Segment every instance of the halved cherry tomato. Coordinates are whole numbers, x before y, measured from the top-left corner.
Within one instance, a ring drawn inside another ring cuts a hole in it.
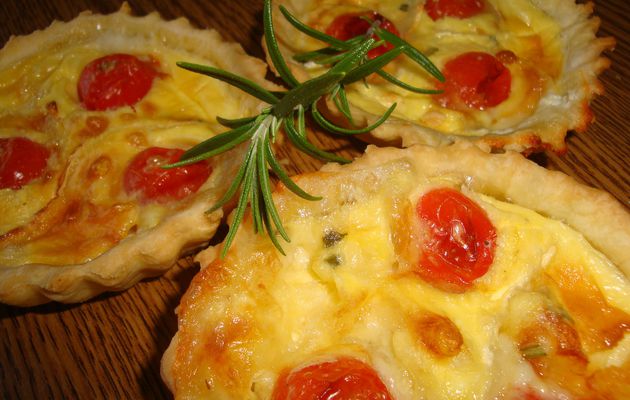
[[[43,145],[23,137],[0,138],[0,189],[9,188],[15,190],[19,189],[24,185],[42,176],[46,170],[50,151]]]
[[[376,371],[368,365],[358,360],[351,358],[340,358],[336,360],[308,366],[296,371],[282,373],[276,384],[272,396],[272,400],[322,400],[326,399],[345,400],[391,400],[392,398]]]
[[[205,160],[194,164],[170,169],[164,169],[160,166],[177,162],[185,150],[180,149],[170,149],[158,147],[151,147],[137,154],[128,165],[124,175],[124,189],[129,194],[136,193],[142,202],[166,202],[183,198],[197,191],[209,177],[212,171],[210,164]]]
[[[357,36],[366,34],[371,25],[365,18],[374,21],[378,21],[381,28],[399,36],[399,32],[392,22],[380,14],[374,11],[370,11],[362,13],[350,13],[337,16],[332,22],[326,30],[327,34],[341,40],[348,40]],[[368,52],[368,58],[372,59],[394,48],[391,43],[386,42],[378,47],[374,48]],[[374,34],[372,37],[376,40],[380,39]]]
[[[151,88],[157,72],[151,63],[142,61],[133,55],[125,54],[112,54],[94,60],[86,65],[81,73],[78,83],[78,95],[80,100],[88,110],[105,110],[134,105],[143,98]]]
[[[437,88],[445,91],[441,94],[436,99],[445,107],[453,109],[472,108],[481,110],[498,105],[509,97],[511,86],[511,73],[503,64],[492,55],[481,52],[468,52],[460,55],[446,63],[443,72],[446,79],[445,83],[438,83]]]
[[[448,17],[453,17],[462,19],[471,17],[483,11],[485,5],[483,0],[427,0],[424,6],[427,13],[434,21],[441,18]]]
[[[476,279],[484,275],[488,270],[493,261],[496,242],[496,230],[482,209],[470,199],[458,191],[448,188],[439,188],[430,191],[422,196],[417,205],[417,213],[420,219],[428,225],[429,238],[423,245],[421,258],[416,272],[426,281],[438,287],[453,291],[463,291]]]

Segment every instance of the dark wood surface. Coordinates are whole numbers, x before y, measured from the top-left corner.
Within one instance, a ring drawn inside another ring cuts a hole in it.
[[[159,361],[176,329],[177,323],[174,310],[196,270],[189,258],[185,258],[164,277],[142,282],[126,292],[101,296],[87,303],[76,305],[51,304],[25,309],[0,305],[0,399],[63,398],[97,399],[101,398],[162,399],[171,397],[159,376]],[[536,155],[535,160],[548,168],[561,170],[590,185],[608,191],[626,206],[630,206],[630,116],[630,22],[630,4],[625,0],[596,1],[596,14],[602,18],[601,35],[617,37],[616,51],[606,54],[612,61],[612,67],[601,76],[606,88],[606,94],[596,99],[592,105],[597,119],[584,134],[570,134],[568,139],[569,153],[561,157],[554,155]],[[262,1],[206,0],[132,0],[128,2],[136,14],[141,15],[157,10],[167,19],[186,15],[195,26],[215,28],[228,40],[239,41],[250,55],[261,57],[260,39],[262,32],[260,24]],[[85,9],[108,14],[120,8],[120,0],[1,0],[0,5],[0,46],[12,35],[26,34],[49,25],[54,19],[69,20]],[[320,163],[288,149],[280,154],[294,161],[289,171],[296,173],[317,168]],[[363,146],[357,142],[343,142],[321,134],[315,139],[329,148],[342,149],[342,153],[358,154]]]

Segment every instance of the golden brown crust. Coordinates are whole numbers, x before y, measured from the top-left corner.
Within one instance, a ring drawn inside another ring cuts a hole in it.
[[[182,252],[192,249],[206,242],[213,235],[221,220],[223,214],[221,210],[204,217],[204,212],[213,204],[214,198],[207,202],[199,202],[194,206],[164,221],[156,228],[125,239],[110,250],[92,261],[78,265],[56,266],[34,264],[16,267],[4,267],[0,272],[0,299],[5,303],[23,306],[30,306],[52,301],[71,303],[84,301],[106,291],[119,291],[129,288],[143,278],[160,275],[173,265]]]
[[[45,201],[43,208],[31,210],[31,222],[0,234],[0,251],[7,262],[0,266],[0,302],[23,306],[31,306],[49,301],[80,302],[109,290],[124,290],[145,277],[159,275],[172,266],[180,255],[207,242],[214,234],[223,216],[222,209],[206,215],[205,211],[216,202],[227,188],[240,163],[244,148],[240,147],[225,155],[212,160],[213,174],[199,192],[160,211],[161,221],[153,221],[155,214],[148,213],[149,222],[112,239],[112,247],[83,261],[43,263],[35,261],[24,264],[12,262],[14,253],[25,259],[38,259],[27,250],[15,248],[29,245],[30,235],[46,233],[58,218],[63,218],[69,202],[76,193],[88,192],[89,184],[80,182],[91,163],[84,153],[93,150],[110,149],[116,157],[116,148],[110,141],[121,140],[124,134],[139,136],[136,152],[147,146],[188,147],[222,130],[216,121],[210,98],[194,97],[218,94],[200,91],[187,94],[185,106],[172,107],[168,105],[138,103],[137,109],[122,109],[100,113],[82,110],[75,93],[69,90],[55,93],[65,98],[58,100],[59,112],[54,130],[60,163],[66,163],[56,173],[54,181],[58,186]],[[119,12],[107,16],[85,12],[70,22],[55,22],[48,28],[23,37],[12,37],[2,50],[0,70],[10,74],[11,65],[30,62],[43,54],[62,54],[68,47],[95,53],[126,52],[164,56],[163,72],[168,75],[160,89],[169,90],[169,84],[186,85],[190,81],[189,72],[178,69],[167,56],[178,57],[227,69],[272,88],[263,78],[266,68],[264,63],[248,56],[238,44],[225,42],[216,31],[194,29],[185,18],[165,22],[156,12],[140,18],[133,16],[125,3]],[[223,85],[220,110],[230,110],[234,117],[257,112],[260,102],[241,92]],[[38,104],[39,99],[25,98],[16,107],[3,109],[0,123],[8,124],[20,115],[35,115],[48,104]],[[82,126],[91,118],[101,117],[108,122],[96,135],[84,135]],[[110,190],[112,194],[120,190],[120,180],[113,179]],[[9,135],[24,135],[23,130],[4,130]],[[178,128],[180,139],[169,139]],[[103,201],[104,207],[111,207],[107,201]]]
[[[567,131],[583,132],[594,117],[588,103],[596,96],[603,93],[603,87],[597,76],[610,65],[610,61],[600,55],[605,51],[612,50],[616,41],[610,37],[596,37],[600,19],[591,16],[594,7],[592,3],[576,4],[572,0],[530,1],[526,6],[532,6],[554,20],[559,36],[559,50],[545,48],[542,53],[562,51],[558,56],[561,73],[544,84],[543,95],[534,106],[525,104],[512,110],[516,115],[533,106],[533,112],[520,118],[512,115],[502,116],[499,120],[510,121],[509,125],[492,123],[494,117],[479,125],[460,128],[438,128],[419,119],[408,118],[405,111],[395,111],[388,121],[367,135],[361,135],[364,140],[407,146],[415,144],[444,145],[459,140],[471,141],[486,151],[504,149],[528,153],[549,150],[560,154],[566,151],[565,138]],[[335,4],[343,4],[345,12],[372,7],[381,7],[392,12],[384,3],[366,1],[357,3],[341,1],[335,2],[318,2],[311,0],[287,0],[277,3],[284,5],[301,20],[308,22],[327,14],[325,10],[334,10]],[[308,39],[288,24],[280,13],[274,10],[281,50],[288,61],[294,52],[316,49],[313,39]],[[361,105],[355,104],[351,101],[352,112],[358,125],[373,123],[380,116]],[[408,97],[397,98],[395,93],[380,94],[376,91],[373,95],[393,97],[389,100],[379,99],[369,106],[381,113],[393,102],[397,100],[400,104],[414,102]],[[300,63],[290,60],[289,65],[300,80],[306,79],[310,72]],[[399,22],[406,28],[401,31],[403,37],[413,43],[413,30],[406,31],[409,19]],[[422,10],[422,1],[417,4],[412,2],[408,10]],[[417,12],[415,24],[426,24]],[[329,112],[329,117],[338,118],[339,112]],[[370,91],[364,91],[360,96],[370,96]],[[539,60],[534,59],[527,61],[535,65]],[[283,42],[283,37],[292,38]],[[335,109],[330,102],[329,109]],[[456,118],[468,118],[464,115]],[[323,29],[326,25],[317,27]],[[448,37],[447,31],[443,34]]]

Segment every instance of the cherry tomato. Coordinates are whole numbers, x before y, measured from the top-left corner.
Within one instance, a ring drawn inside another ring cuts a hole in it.
[[[46,170],[50,151],[44,146],[29,139],[22,137],[0,138],[0,189],[9,188],[15,190],[19,189],[24,185],[42,176]]]
[[[160,166],[177,162],[185,150],[180,149],[170,149],[158,147],[151,147],[141,152],[135,156],[127,167],[124,176],[124,188],[127,194],[137,194],[141,202],[166,202],[181,199],[197,191],[207,179],[212,171],[208,162],[204,160],[194,164],[171,169],[164,169]]]
[[[354,13],[342,14],[335,18],[326,30],[327,34],[341,40],[348,40],[357,36],[364,35],[369,29],[371,24],[363,18],[366,18],[373,21],[378,21],[381,28],[399,36],[399,32],[393,23],[383,16],[374,11],[360,13]],[[394,48],[391,43],[385,42],[384,44],[369,51],[367,55],[370,60]],[[376,40],[380,39],[374,34],[372,37]]]
[[[479,52],[468,52],[460,55],[446,63],[443,72],[446,82],[437,84],[437,88],[445,91],[436,98],[442,106],[453,109],[472,108],[481,110],[498,105],[509,97],[511,86],[511,73],[502,63],[490,54]]]
[[[466,196],[455,190],[447,188],[439,188],[428,192],[421,198],[417,205],[417,213],[420,219],[428,225],[429,238],[423,245],[421,258],[416,272],[426,281],[444,289],[455,291],[463,291],[476,279],[484,275],[488,270],[493,261],[496,243],[496,230],[482,209]]]
[[[81,73],[78,83],[78,95],[80,100],[88,110],[105,110],[134,105],[143,98],[151,88],[157,72],[151,63],[145,62],[132,55],[126,54],[112,54],[94,60],[87,64]]]
[[[358,360],[350,358],[341,358],[336,360],[308,366],[298,370],[282,374],[277,382],[272,396],[272,400],[322,400],[326,399],[345,400],[391,400],[392,398],[379,376],[370,366]]]
[[[427,13],[434,21],[446,17],[453,17],[463,19],[471,17],[483,11],[484,7],[484,3],[483,0],[427,0],[424,6]]]

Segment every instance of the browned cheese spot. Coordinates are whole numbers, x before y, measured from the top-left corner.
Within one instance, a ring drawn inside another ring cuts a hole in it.
[[[106,155],[102,155],[91,163],[87,173],[87,177],[89,181],[93,181],[102,178],[108,174],[112,167],[112,161],[110,157]]]
[[[435,356],[440,358],[456,356],[460,351],[463,344],[463,338],[457,326],[447,317],[431,313],[427,313],[416,320],[414,326],[416,335],[423,346]]]

